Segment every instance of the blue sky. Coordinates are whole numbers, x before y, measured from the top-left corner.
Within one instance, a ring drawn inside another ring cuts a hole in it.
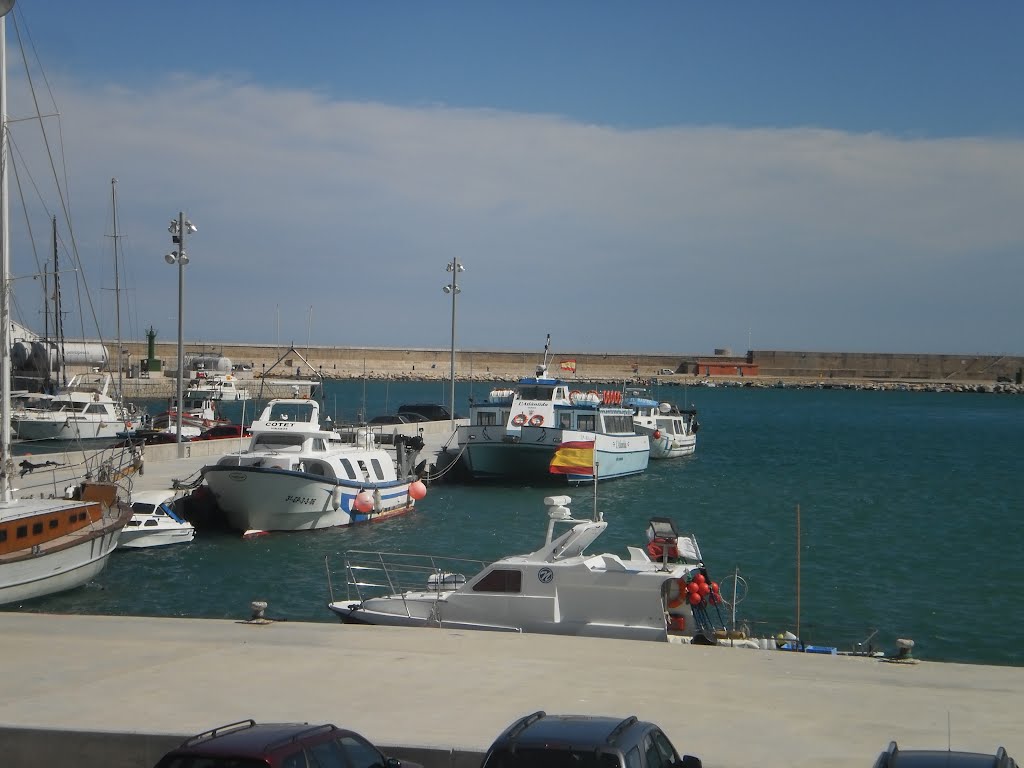
[[[1020,319],[1024,278],[1024,70],[1019,43],[1024,35],[1024,6],[1014,2],[663,2],[369,3],[347,2],[104,2],[93,6],[68,0],[19,0],[15,13],[23,40],[31,40],[57,107],[77,248],[105,337],[113,333],[110,178],[116,175],[127,292],[126,335],[138,339],[151,324],[165,340],[176,335],[177,275],[161,258],[170,247],[167,223],[182,208],[197,226],[185,272],[185,337],[191,341],[256,341],[375,346],[448,347],[452,300],[441,291],[452,256],[465,263],[458,300],[458,346],[476,349],[538,350],[551,332],[553,350],[706,353],[714,348],[1023,354]],[[9,44],[12,117],[29,114],[17,44]],[[40,315],[32,281],[18,280],[18,308],[29,323]],[[47,165],[29,146],[28,123],[15,123],[11,134],[27,160]]]

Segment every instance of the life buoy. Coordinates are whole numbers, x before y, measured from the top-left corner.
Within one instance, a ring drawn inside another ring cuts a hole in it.
[[[536,414],[529,419],[529,425],[534,427],[541,426],[544,422],[544,418],[541,414]]]
[[[678,586],[678,591],[676,596],[668,601],[668,608],[671,610],[681,607],[687,602],[688,596],[687,582],[685,578],[680,578],[675,581]]]
[[[520,413],[513,417],[511,421],[513,426],[521,426],[527,422],[527,418],[524,414]]]
[[[582,393],[578,390],[573,390],[569,392],[569,396],[570,400],[575,401],[575,399]]]

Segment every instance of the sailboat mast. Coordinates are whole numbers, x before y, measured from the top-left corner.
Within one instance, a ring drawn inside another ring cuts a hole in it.
[[[10,410],[11,388],[11,356],[9,224],[8,219],[8,123],[7,100],[6,45],[6,15],[11,9],[13,2],[2,2],[0,6],[0,503],[9,503],[12,499],[12,482],[14,463],[11,454],[11,427]]]
[[[123,390],[122,369],[122,352],[120,310],[119,275],[118,234],[116,189],[117,179],[111,178],[112,196],[113,224],[113,239],[115,282],[115,302],[117,358],[117,393],[119,398]]]

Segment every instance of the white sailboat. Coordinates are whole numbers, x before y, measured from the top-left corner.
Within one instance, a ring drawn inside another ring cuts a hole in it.
[[[131,508],[119,501],[114,483],[83,483],[68,490],[67,498],[18,499],[12,484],[15,470],[11,446],[11,338],[10,251],[8,201],[8,133],[6,65],[6,18],[14,6],[13,0],[0,0],[0,419],[0,605],[15,603],[80,586],[100,572],[116,547],[120,533],[131,516]]]

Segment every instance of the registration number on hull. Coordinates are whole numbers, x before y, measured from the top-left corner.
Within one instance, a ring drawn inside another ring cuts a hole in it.
[[[315,505],[316,501],[314,498],[289,495],[284,499],[288,503],[308,505]]]

